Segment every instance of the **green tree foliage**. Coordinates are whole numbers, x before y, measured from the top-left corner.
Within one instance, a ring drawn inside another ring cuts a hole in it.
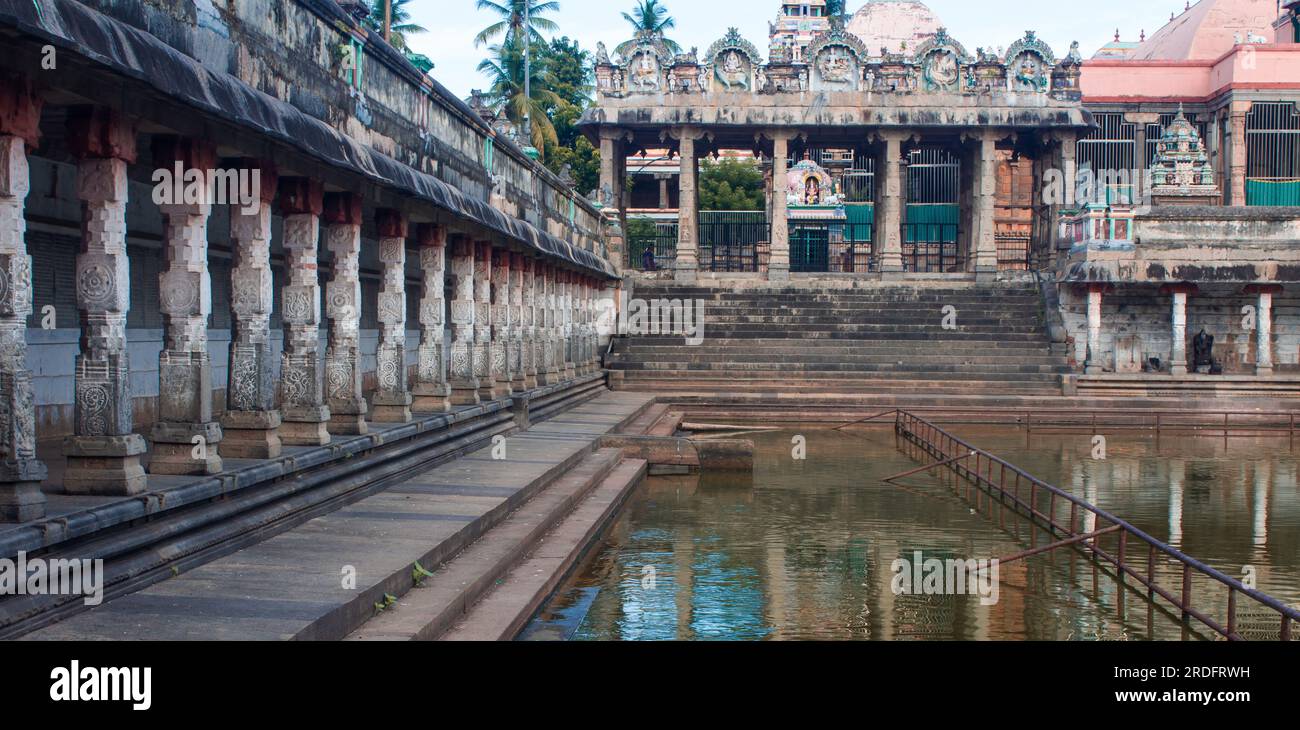
[[[659,0],[638,0],[631,13],[623,12],[623,17],[633,28],[635,32],[654,32],[663,36],[667,31],[676,27],[675,20],[668,12],[665,6],[660,4]],[[674,53],[681,53],[681,47],[675,42],[664,36],[663,43]],[[626,42],[618,47],[618,52],[623,53],[631,44]]]
[[[701,167],[699,186],[700,209],[715,211],[753,211],[764,210],[766,205],[763,173],[755,162],[748,160],[724,159],[719,161],[705,160]]]
[[[585,195],[598,187],[600,170],[599,151],[578,130],[577,123],[590,104],[593,85],[593,72],[590,53],[582,49],[577,41],[564,37],[552,40],[545,50],[547,71],[546,78],[547,87],[556,95],[556,102],[545,109],[556,132],[556,141],[545,150],[545,163],[555,174],[561,174],[567,167],[579,194]]]
[[[556,131],[548,112],[564,102],[547,86],[547,60],[540,45],[534,45],[529,71],[528,97],[525,93],[525,67],[523,49],[511,41],[491,48],[491,56],[480,63],[477,69],[491,80],[488,97],[501,107],[510,121],[522,130],[526,111],[532,122],[532,145],[544,155],[547,145],[558,145]]]
[[[540,16],[560,10],[559,2],[544,0],[506,0],[502,2],[494,2],[490,0],[478,0],[476,7],[479,10],[488,10],[500,18],[479,33],[474,42],[476,46],[483,45],[498,37],[503,37],[502,45],[514,44],[524,25],[525,2],[529,11],[529,35],[533,43],[545,43],[541,32],[555,32],[559,27],[554,21]]]
[[[407,41],[408,34],[418,34],[427,32],[427,29],[411,21],[410,11],[406,7],[411,0],[392,0],[390,24],[390,44],[399,51],[415,66],[426,73],[434,67],[428,56],[416,53],[409,48]],[[364,20],[364,25],[375,33],[382,34],[384,21],[385,0],[370,0],[370,15]]]

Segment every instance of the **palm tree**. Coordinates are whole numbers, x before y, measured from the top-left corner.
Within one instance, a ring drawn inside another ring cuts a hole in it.
[[[392,0],[391,19],[391,33],[390,42],[393,47],[399,50],[406,50],[407,46],[405,34],[410,33],[414,34],[427,32],[426,28],[411,22],[411,16],[405,5],[411,0]],[[365,22],[366,26],[378,33],[383,33],[383,26],[386,0],[370,0],[371,6],[371,12]]]
[[[660,4],[658,0],[638,0],[637,4],[633,9],[632,13],[622,13],[624,19],[633,27],[637,34],[652,33],[662,36],[668,30],[675,28],[675,19],[669,15],[666,7]],[[663,36],[663,44],[673,53],[681,53],[681,47],[675,42]],[[615,50],[619,53],[625,55],[625,51],[635,44],[635,41],[622,44]]]
[[[529,143],[539,151],[544,151],[547,143],[558,145],[556,130],[546,112],[563,104],[563,100],[547,86],[547,70],[542,49],[535,46],[531,54],[534,58],[530,71],[530,98],[525,96],[525,65],[523,51],[515,42],[491,46],[491,56],[478,65],[478,70],[490,79],[489,97],[494,103],[499,104],[511,122],[522,129],[526,111],[531,120],[532,138]]]
[[[477,10],[489,10],[496,14],[500,19],[483,30],[475,39],[475,46],[482,45],[503,34],[503,43],[507,44],[512,43],[524,26],[525,3],[527,2],[529,35],[533,42],[539,42],[543,40],[541,33],[558,31],[558,26],[554,21],[539,16],[560,10],[559,3],[552,0],[505,0],[501,3],[490,0],[477,0]]]

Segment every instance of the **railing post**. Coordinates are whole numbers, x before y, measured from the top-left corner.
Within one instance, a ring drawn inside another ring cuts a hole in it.
[[[1236,597],[1237,593],[1235,587],[1229,586],[1228,604],[1227,613],[1227,631],[1229,638],[1236,633]]]
[[[1291,641],[1291,635],[1290,616],[1283,614],[1281,620],[1280,641],[1287,642]]]
[[[1183,562],[1182,596],[1181,603],[1183,621],[1187,621],[1190,615],[1188,610],[1191,605],[1191,592],[1192,584],[1191,567],[1189,563]]]
[[[1149,550],[1147,571],[1148,575],[1148,600],[1153,599],[1155,592],[1154,588],[1156,583],[1155,566],[1156,552],[1156,548],[1154,544],[1149,544]]]

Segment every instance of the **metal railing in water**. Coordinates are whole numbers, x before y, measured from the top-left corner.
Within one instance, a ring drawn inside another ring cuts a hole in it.
[[[1244,596],[1262,608],[1277,613],[1279,641],[1291,641],[1293,624],[1300,622],[1300,612],[1189,556],[1141,530],[1126,521],[1033,476],[1010,463],[972,445],[924,419],[905,411],[894,411],[896,433],[938,460],[930,466],[947,468],[974,486],[1023,512],[1053,534],[1073,543],[1114,567],[1122,585],[1129,576],[1146,588],[1148,599],[1154,603],[1158,596],[1173,605],[1186,623],[1194,619],[1228,640],[1243,640],[1238,631],[1237,598]],[[1193,575],[1200,575],[1227,589],[1227,608],[1223,623],[1196,607],[1193,600]],[[1175,562],[1181,572],[1181,585],[1176,594],[1158,583],[1157,561],[1160,556]],[[1102,546],[1102,537],[1114,534],[1117,542],[1113,554]],[[1131,542],[1135,542],[1141,554],[1136,564],[1130,560]],[[1060,511],[1068,510],[1068,523],[1058,521]],[[886,417],[887,411],[871,418]]]

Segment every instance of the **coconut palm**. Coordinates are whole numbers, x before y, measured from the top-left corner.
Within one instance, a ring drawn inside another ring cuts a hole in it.
[[[410,0],[392,0],[390,24],[390,42],[393,47],[402,50],[407,50],[406,33],[416,34],[428,32],[426,28],[411,22],[410,12],[405,7]],[[382,33],[383,27],[386,0],[370,0],[372,10],[364,23],[375,32]]]
[[[560,10],[559,3],[552,0],[505,0],[501,3],[490,0],[477,0],[477,10],[488,10],[496,14],[500,19],[483,30],[474,40],[475,46],[482,45],[502,35],[504,44],[513,43],[523,28],[525,6],[527,2],[528,16],[528,34],[533,42],[539,42],[543,40],[541,33],[558,31],[558,26],[553,20],[539,16]]]
[[[675,42],[663,36],[666,31],[675,28],[675,20],[658,0],[640,0],[630,13],[622,13],[624,19],[633,27],[637,34],[648,33],[653,33],[661,36],[664,44],[672,53],[681,53],[681,47]],[[626,55],[626,51],[635,45],[635,40],[619,45],[616,51],[621,54]]]
[[[547,143],[558,144],[556,131],[546,111],[564,104],[563,100],[547,86],[548,75],[543,48],[533,47],[529,89],[531,98],[525,95],[525,67],[523,49],[513,42],[491,46],[491,56],[480,63],[477,69],[492,81],[488,94],[491,101],[500,106],[509,120],[522,130],[526,111],[531,120],[532,138],[529,143],[539,151],[545,150]]]

